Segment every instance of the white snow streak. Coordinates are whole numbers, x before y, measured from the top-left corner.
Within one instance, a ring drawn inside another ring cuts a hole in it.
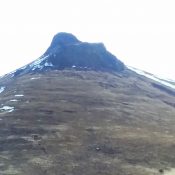
[[[23,97],[25,95],[21,94],[16,94],[15,97]]]
[[[30,78],[30,80],[36,80],[41,78],[39,77],[34,77]]]
[[[17,102],[19,100],[15,99],[12,99],[9,101],[13,102]]]
[[[0,112],[13,112],[14,111],[14,107],[8,106],[2,106],[4,107],[0,108]]]
[[[135,72],[148,78],[156,81],[162,84],[171,88],[175,89],[175,85],[172,83],[174,83],[174,79],[173,81],[168,79],[166,80],[167,79],[163,79],[151,74],[141,70],[131,67],[128,66],[129,69]]]
[[[52,67],[53,65],[54,64],[50,63],[47,62],[43,65],[47,67]]]
[[[5,89],[5,87],[0,87],[0,93],[2,93]]]
[[[33,70],[38,69],[36,68],[41,69],[45,66],[40,64],[42,63],[42,62],[50,56],[48,54],[47,56],[38,58],[37,60],[33,62],[30,66],[32,69]]]

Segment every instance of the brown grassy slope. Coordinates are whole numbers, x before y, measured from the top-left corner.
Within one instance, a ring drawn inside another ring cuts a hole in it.
[[[0,84],[6,86],[5,91],[0,94],[0,105],[14,106],[16,110],[11,113],[6,113],[0,112],[0,174],[4,175],[8,174],[25,175],[130,175],[146,175],[159,174],[159,169],[163,169],[175,167],[175,109],[173,105],[175,102],[175,97],[152,86],[151,81],[143,77],[137,75],[131,72],[117,75],[107,73],[88,71],[76,71],[67,70],[63,71],[55,71],[42,74],[28,75],[11,80],[1,79]],[[24,94],[24,97],[14,97],[15,94]],[[12,99],[17,99],[17,102],[11,102]]]

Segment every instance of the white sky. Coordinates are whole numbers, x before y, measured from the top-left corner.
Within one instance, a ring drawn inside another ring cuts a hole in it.
[[[53,35],[59,32],[69,32],[75,34],[81,41],[96,42],[103,42],[109,50],[126,64],[156,74],[174,79],[175,79],[175,1],[173,0],[0,0],[0,75],[7,73],[32,61],[42,55],[50,44]]]

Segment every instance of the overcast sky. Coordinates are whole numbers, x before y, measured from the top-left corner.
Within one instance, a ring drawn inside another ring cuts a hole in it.
[[[175,1],[173,0],[0,0],[0,75],[7,73],[34,60],[43,54],[49,45],[53,36],[54,35],[59,32],[67,32],[72,33],[78,37],[81,41],[96,42],[103,42],[109,51],[110,51],[126,64],[138,68],[166,77],[173,79],[175,79]]]

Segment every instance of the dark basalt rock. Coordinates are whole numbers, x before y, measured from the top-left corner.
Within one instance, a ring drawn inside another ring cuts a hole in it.
[[[63,33],[63,32],[55,35],[51,43],[51,44],[45,53],[40,58],[33,62],[22,68],[17,70],[14,74],[14,76],[28,73],[32,73],[43,72],[49,70],[59,70],[68,69],[83,70],[106,71],[115,71],[119,72],[124,70],[125,69],[125,65],[113,55],[108,51],[106,49],[103,43],[90,43],[79,41],[74,35],[67,33]]]
[[[45,55],[50,54],[50,56],[49,60],[57,69],[72,68],[72,66],[77,69],[86,69],[99,70],[118,71],[122,71],[124,68],[124,64],[113,55],[109,52],[106,50],[105,46],[101,43],[91,43],[83,42],[79,41],[76,37],[71,34],[65,33],[57,33],[59,34],[55,35],[52,41],[51,45],[46,52]]]
[[[50,46],[46,52],[45,54],[46,54],[52,51],[52,49],[54,49],[58,47],[63,47],[67,45],[67,46],[70,45],[80,43],[80,41],[73,35],[69,33],[61,32],[59,33],[54,36]]]
[[[66,47],[63,47],[55,51],[50,57],[50,61],[55,67],[59,69],[70,68],[73,66],[78,69],[82,68],[96,70],[103,70],[120,71],[124,69],[124,66],[122,62],[116,59],[116,57],[114,56],[106,50],[103,44],[98,44],[80,43],[82,44],[74,45],[70,45]]]

